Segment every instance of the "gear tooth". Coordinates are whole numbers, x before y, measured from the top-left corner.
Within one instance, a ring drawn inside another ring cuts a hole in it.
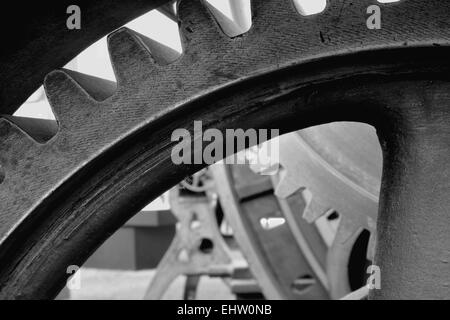
[[[282,17],[283,20],[290,19],[299,19],[299,15],[296,10],[292,0],[285,0],[281,1],[277,0],[251,0],[252,22],[252,29],[258,30],[261,28],[266,28],[273,25],[274,23],[279,24],[280,20],[276,17]]]
[[[60,100],[63,101],[72,100],[75,98],[81,99],[85,99],[89,100],[90,98],[86,91],[83,90],[79,85],[71,76],[66,70],[56,70],[51,72],[45,77],[44,82],[44,88],[50,104],[57,104]]]
[[[157,65],[156,60],[152,55],[148,46],[156,41],[151,40],[140,34],[125,27],[123,27],[108,35],[107,39],[110,58],[119,87],[133,81],[137,76],[141,76],[143,74],[149,74],[155,67]],[[159,57],[162,55],[162,47],[157,52],[156,56]]]
[[[288,174],[284,174],[275,189],[275,195],[280,198],[284,198],[283,199],[287,198],[294,193],[299,190],[300,186],[298,184],[296,180],[289,175]]]
[[[4,169],[14,169],[14,168],[21,156],[20,152],[23,150],[30,150],[37,149],[39,146],[38,142],[37,142],[17,125],[10,120],[12,119],[0,118],[0,166]]]
[[[126,70],[134,67],[132,63],[136,63],[138,67],[139,62],[151,65],[154,62],[161,65],[166,65],[171,63],[178,59],[180,55],[180,53],[173,49],[164,45],[133,30],[124,27],[108,35],[108,46],[111,59],[114,67],[121,67],[121,69]],[[131,55],[132,61],[129,56],[129,55]]]
[[[312,195],[306,188],[304,191],[303,189],[303,196],[305,200],[306,204],[306,206],[303,213],[303,217],[308,223],[312,223],[314,222],[321,217],[331,210],[331,209],[324,205],[322,203],[320,200],[318,200],[317,196]]]
[[[222,31],[211,10],[203,0],[183,0],[179,2],[177,11],[178,15],[180,32],[184,55],[190,55],[192,50],[196,50],[196,52],[204,52],[209,55],[212,51],[216,51],[220,45],[217,45],[224,40],[226,36]]]
[[[115,83],[110,81],[68,70],[56,70],[47,75],[44,81],[44,86],[49,102],[60,125],[67,121],[70,121],[78,109],[83,106],[89,106],[94,105],[112,95],[116,89]]]
[[[65,69],[60,71],[65,73],[66,78],[74,85],[78,87],[87,94],[88,97],[93,99],[97,101],[102,101],[108,98],[113,95],[117,87],[115,82],[93,76],[85,74],[70,70]],[[78,96],[82,96],[81,91]]]
[[[303,217],[308,223],[312,223],[324,215],[331,210],[331,209],[321,203],[324,203],[317,198],[319,197],[314,197],[310,191],[306,188],[302,186],[299,186],[298,182],[290,175],[283,168],[281,180],[279,181],[275,190],[275,195],[280,198],[287,198],[297,192],[301,192],[301,193],[306,205],[303,213]]]

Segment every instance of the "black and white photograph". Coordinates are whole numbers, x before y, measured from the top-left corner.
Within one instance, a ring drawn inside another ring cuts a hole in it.
[[[148,305],[178,319],[251,317],[277,318],[297,304],[276,305],[276,300],[450,300],[450,0],[72,0],[23,2],[19,0],[2,3],[0,62],[0,300],[54,300],[55,305],[70,300],[155,300]]]

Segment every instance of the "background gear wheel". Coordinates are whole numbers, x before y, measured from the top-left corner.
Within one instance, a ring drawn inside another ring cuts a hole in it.
[[[333,123],[305,129],[296,133],[280,137],[280,163],[283,169],[281,173],[281,180],[277,182],[276,195],[282,198],[287,198],[296,192],[303,193],[307,205],[303,212],[303,216],[310,222],[315,222],[319,218],[332,212],[336,212],[339,216],[339,224],[328,253],[327,272],[330,282],[331,295],[335,298],[342,297],[350,292],[350,283],[348,279],[348,269],[351,253],[359,237],[364,230],[370,231],[371,239],[367,253],[367,260],[373,261],[378,203],[378,196],[381,179],[381,172],[382,156],[374,129],[360,123]]]
[[[292,207],[301,210],[305,205],[302,196],[292,197],[293,203],[284,202],[280,204],[274,194],[273,186],[269,176],[261,176],[252,172],[248,166],[218,164],[211,167],[220,201],[226,218],[233,230],[234,236],[248,262],[249,266],[263,293],[267,299],[329,299],[328,282],[325,271],[326,245],[315,227],[304,221],[302,233],[307,240],[305,246],[299,246],[295,236],[288,223],[284,221],[284,212]],[[271,228],[269,222],[276,219],[281,221]]]

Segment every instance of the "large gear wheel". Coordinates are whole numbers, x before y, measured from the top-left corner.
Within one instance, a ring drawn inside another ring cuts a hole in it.
[[[381,290],[371,290],[369,298],[449,298],[450,224],[450,131],[449,84],[450,3],[438,0],[406,0],[393,4],[379,4],[383,11],[383,25],[379,31],[366,28],[367,9],[374,1],[330,1],[325,11],[313,17],[303,18],[289,0],[252,0],[252,29],[237,37],[229,37],[202,1],[189,0],[179,2],[177,12],[184,53],[177,59],[164,47],[130,30],[122,28],[109,35],[108,44],[117,84],[66,70],[50,71],[44,82],[47,95],[57,119],[57,124],[10,116],[31,91],[39,86],[43,75],[63,60],[58,58],[36,71],[36,65],[25,70],[25,79],[15,73],[34,57],[32,50],[13,58],[18,53],[11,49],[3,55],[2,77],[13,82],[2,81],[1,110],[6,116],[0,120],[0,261],[0,298],[48,298],[57,294],[67,277],[66,268],[70,265],[80,265],[103,241],[149,201],[205,165],[175,165],[171,160],[171,133],[178,128],[192,129],[194,120],[202,120],[204,128],[280,128],[283,133],[334,121],[364,122],[375,126],[383,151],[383,171],[377,227],[377,247],[374,262],[382,271]],[[122,11],[121,18],[105,25],[98,33],[113,31],[115,25],[132,18],[141,7],[132,14]],[[58,27],[53,16],[46,15],[39,30],[46,32]],[[15,49],[28,51],[29,47],[18,45]],[[148,1],[148,9],[157,3]],[[34,32],[44,41],[46,36]],[[94,41],[89,36],[85,44]]]

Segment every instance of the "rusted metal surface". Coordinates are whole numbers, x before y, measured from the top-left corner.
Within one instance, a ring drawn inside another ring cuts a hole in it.
[[[309,18],[300,16],[289,1],[252,1],[253,26],[246,34],[232,39],[223,33],[211,14],[199,1],[190,0],[179,3],[178,12],[184,54],[177,60],[164,66],[157,63],[140,36],[123,28],[109,36],[109,48],[118,84],[113,84],[66,71],[54,71],[46,77],[45,88],[59,125],[57,134],[45,144],[38,143],[9,121],[0,120],[1,181],[0,192],[0,296],[11,298],[46,297],[56,294],[67,275],[64,268],[71,264],[80,264],[103,240],[149,201],[202,166],[175,166],[170,159],[170,133],[178,127],[192,128],[193,120],[202,120],[205,128],[243,128],[278,127],[286,132],[333,121],[357,121],[373,124],[382,138],[384,153],[384,169],[378,225],[378,247],[375,261],[387,275],[382,290],[371,296],[389,298],[402,297],[449,298],[448,237],[449,216],[448,127],[448,100],[445,93],[447,88],[450,3],[437,0],[409,0],[383,6],[383,29],[374,31],[365,27],[366,9],[373,1],[333,1],[322,14]],[[2,109],[19,104],[2,100]],[[20,87],[24,81],[19,81],[13,86]],[[2,84],[2,91],[12,88]]]

